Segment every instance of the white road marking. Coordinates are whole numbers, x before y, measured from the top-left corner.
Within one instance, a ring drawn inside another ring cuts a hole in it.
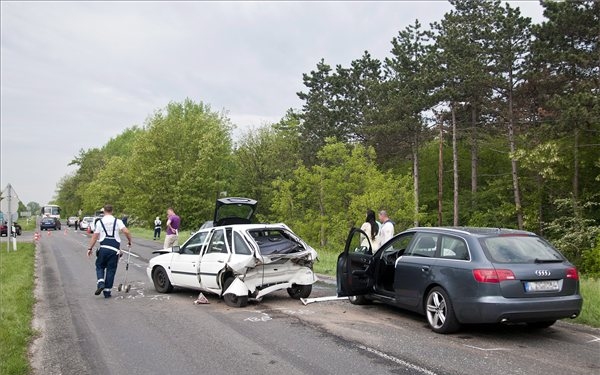
[[[463,344],[463,346],[483,351],[508,351],[511,349],[505,348],[482,348],[470,345]]]
[[[253,312],[262,315],[259,317],[253,316],[245,318],[244,321],[255,322],[266,322],[274,319],[267,313],[263,311],[279,311],[285,314],[290,315],[310,315],[316,312],[309,310],[296,310],[284,308],[273,308],[275,309],[263,310],[258,310]]]
[[[424,374],[431,375],[438,375],[432,371],[411,363],[405,361],[377,350],[372,348],[367,347],[362,345],[357,345],[358,348],[366,351],[376,355],[380,357],[417,371]]]
[[[249,317],[245,319],[244,320],[244,321],[255,322],[264,322],[272,320],[272,316],[271,318],[270,315],[265,313],[262,313],[260,317]]]
[[[599,342],[600,342],[600,337],[598,337],[590,334],[588,335],[595,338],[591,340],[586,342],[586,343]]]

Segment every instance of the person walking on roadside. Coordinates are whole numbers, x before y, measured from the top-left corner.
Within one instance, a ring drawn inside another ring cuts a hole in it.
[[[178,244],[178,232],[180,225],[180,218],[174,211],[170,206],[167,210],[167,217],[168,217],[166,225],[166,234],[164,244],[164,248],[168,248]]]
[[[382,245],[384,244],[394,236],[394,223],[390,219],[386,210],[381,210],[379,213],[379,219],[382,224],[379,233],[379,244]]]
[[[122,232],[128,240],[128,248],[130,248],[132,240],[130,232],[121,220],[114,217],[112,205],[108,204],[103,207],[104,216],[97,220],[87,253],[88,257],[91,257],[95,243],[99,240],[100,246],[97,252],[96,264],[97,286],[96,290],[94,294],[99,295],[103,292],[105,298],[110,298],[119,258],[122,254],[120,249],[121,239],[118,233]]]
[[[162,221],[161,223],[160,217],[157,216],[154,222],[154,235],[153,240],[160,239],[161,227]]]

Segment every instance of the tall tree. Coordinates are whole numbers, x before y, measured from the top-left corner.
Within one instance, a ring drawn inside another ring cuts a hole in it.
[[[360,59],[353,60],[349,68],[344,68],[338,64],[336,68],[336,73],[333,77],[333,81],[335,97],[335,107],[339,114],[337,119],[348,132],[348,141],[368,142],[370,129],[377,124],[378,118],[379,97],[381,92],[381,84],[383,79],[382,64],[379,60],[373,59],[369,52],[365,51]]]
[[[212,217],[215,199],[221,191],[228,191],[230,175],[233,170],[231,163],[231,124],[222,114],[212,111],[208,105],[187,99],[180,103],[173,102],[168,104],[164,110],[158,111],[147,122],[144,133],[137,136],[133,148],[133,156],[128,162],[132,177],[132,181],[125,194],[125,198],[137,214],[147,221],[164,212],[167,207],[173,206],[182,218],[182,226],[189,228],[197,227],[206,220]]]
[[[309,92],[298,92],[297,96],[304,102],[301,114],[301,133],[306,145],[303,149],[302,158],[306,163],[311,164],[317,161],[315,157],[318,150],[325,144],[325,140],[329,137],[333,137],[340,140],[345,140],[348,133],[348,129],[339,127],[335,117],[334,108],[334,94],[332,80],[332,70],[330,66],[322,59],[317,65],[316,69],[307,74],[303,74],[303,82]]]
[[[279,179],[290,179],[293,175],[293,171],[297,168],[300,158],[300,139],[297,133],[299,124],[296,115],[289,111],[286,116],[278,123],[247,132],[239,142],[233,154],[233,159],[236,177],[232,182],[230,190],[233,194],[251,197],[259,201],[258,219],[262,222],[268,222],[272,217],[270,212],[273,196],[273,182]]]
[[[558,126],[558,132],[571,136],[572,164],[571,172],[573,213],[580,216],[580,203],[581,183],[580,179],[581,163],[581,148],[582,132],[586,133],[585,138],[597,132],[599,104],[598,95],[600,88],[600,2],[590,0],[573,2],[543,2],[545,17],[549,20],[534,28],[536,39],[534,45],[535,57],[544,62],[543,68],[548,72],[546,84],[554,86],[555,91],[551,92],[545,105],[545,112]]]
[[[408,26],[392,39],[392,57],[385,59],[387,83],[385,87],[389,91],[386,112],[389,121],[398,131],[400,138],[407,139],[411,152],[414,200],[413,209],[415,227],[419,224],[420,191],[419,186],[419,151],[421,140],[424,134],[425,124],[423,120],[423,112],[434,103],[431,94],[434,86],[429,62],[432,54],[430,33],[422,29],[421,24],[416,20],[413,24]],[[385,148],[390,150],[399,147],[397,143]],[[385,156],[383,149],[379,156]]]
[[[471,109],[471,122],[469,131],[471,139],[471,206],[475,208],[478,185],[478,161],[479,127],[485,105],[491,94],[491,82],[490,71],[491,59],[489,55],[489,41],[491,37],[495,10],[500,6],[500,0],[450,0],[455,9],[444,15],[442,22],[433,24],[436,35],[436,45],[445,77],[443,87],[446,94],[445,102],[465,102],[469,104]]]
[[[511,171],[513,186],[513,192],[518,229],[523,229],[524,222],[523,215],[521,194],[517,161],[515,154],[517,149],[515,131],[519,119],[518,111],[515,107],[515,93],[519,86],[524,82],[527,71],[526,61],[530,53],[531,37],[531,20],[521,16],[519,9],[514,9],[507,3],[504,8],[498,10],[494,25],[495,34],[490,48],[494,58],[494,65],[495,89],[498,94],[496,99],[499,109],[499,117],[506,124],[510,153]]]

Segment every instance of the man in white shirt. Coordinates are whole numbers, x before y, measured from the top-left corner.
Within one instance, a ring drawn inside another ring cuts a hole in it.
[[[384,210],[379,211],[379,220],[382,224],[380,228],[378,236],[379,236],[379,242],[382,246],[384,244],[394,236],[394,223],[390,219],[387,212]]]
[[[128,245],[130,248],[132,239],[130,232],[121,220],[116,218],[112,215],[113,211],[112,205],[108,204],[104,206],[104,216],[97,220],[88,250],[87,255],[91,257],[93,247],[98,239],[100,243],[100,247],[97,253],[96,265],[97,283],[97,288],[94,295],[98,295],[103,292],[105,298],[111,297],[111,288],[112,288],[119,258],[121,254],[120,246],[121,240],[119,232],[124,233],[128,240]]]

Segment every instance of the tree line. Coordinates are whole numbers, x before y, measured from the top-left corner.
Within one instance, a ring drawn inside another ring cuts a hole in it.
[[[224,192],[231,196],[246,196],[258,199],[260,221],[284,221],[312,244],[339,252],[349,228],[362,222],[366,209],[387,209],[399,230],[418,225],[488,226],[527,229],[546,236],[587,273],[600,272],[600,244],[596,243],[600,232],[600,50],[600,1],[542,2],[545,20],[536,25],[509,4],[484,0],[450,1],[454,9],[426,28],[417,20],[392,38],[390,56],[380,61],[367,51],[348,66],[331,65],[323,60],[302,77],[305,89],[298,93],[303,108],[289,110],[278,122],[248,132],[235,141],[231,138],[234,126],[224,114],[212,110],[209,105],[188,99],[180,103],[172,103],[152,114],[142,127],[130,127],[101,147],[80,151],[71,163],[79,168],[59,182],[55,201],[68,212],[92,212],[108,201],[143,225],[170,206],[175,207],[186,228],[195,229],[213,214],[215,199]]]

